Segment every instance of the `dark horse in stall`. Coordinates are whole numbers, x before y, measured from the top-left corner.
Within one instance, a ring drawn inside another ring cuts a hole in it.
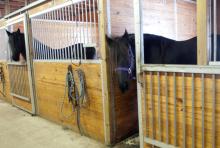
[[[10,50],[11,50],[11,59],[14,61],[19,61],[21,59],[21,55],[24,59],[25,60],[26,60],[26,56],[25,41],[24,34],[20,32],[20,30],[19,28],[16,32],[12,32],[12,33],[6,30],[7,34],[8,34]]]
[[[39,47],[45,47],[40,50],[36,47],[34,46],[35,57],[36,56],[46,54],[51,56],[46,58],[48,59],[52,59],[52,57],[57,57],[60,59],[72,59],[73,57],[77,57],[81,59],[83,58],[90,59],[94,59],[96,55],[96,49],[93,47],[85,47],[86,54],[85,52],[86,57],[84,57],[84,50],[82,50],[82,55],[81,52],[77,51],[73,52],[75,51],[72,50],[83,49],[83,44],[81,43],[76,44],[66,47],[58,49],[53,49],[46,45],[35,39],[34,38],[34,43],[36,43]],[[12,53],[11,58],[14,61],[20,61],[22,57],[25,61],[26,60],[26,56],[25,39],[24,34],[20,32],[20,30],[19,28],[16,32],[12,32],[12,33],[6,30],[7,33],[9,38],[9,45]],[[66,56],[62,56],[65,52]],[[78,55],[74,55],[74,53],[76,54]]]
[[[176,64],[193,65],[197,65],[197,37],[192,38],[188,40],[182,41],[177,41],[160,36],[149,34],[144,34],[143,41],[144,39],[144,64]],[[119,86],[122,92],[124,92],[129,89],[129,81],[134,77],[136,73],[135,62],[135,38],[134,34],[129,34],[125,31],[124,35],[120,37],[116,37],[112,38],[106,36],[106,38],[109,48],[113,54],[114,59],[115,63],[115,69],[118,79]],[[220,52],[217,51],[217,59],[220,59]],[[216,43],[220,46],[220,40]],[[212,57],[213,60],[213,54]]]

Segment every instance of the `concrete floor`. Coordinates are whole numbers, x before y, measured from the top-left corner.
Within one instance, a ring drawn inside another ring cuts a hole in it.
[[[96,141],[89,138],[83,136],[70,130],[64,130],[61,126],[46,120],[37,116],[33,117],[29,114],[11,105],[0,100],[0,148],[105,148],[106,146]],[[138,148],[139,144],[137,135],[124,141],[113,147],[115,148]]]
[[[69,130],[63,130],[61,126],[55,124],[39,117],[33,117],[27,113],[24,112],[0,100],[0,148],[104,148],[104,145],[96,141],[80,135]]]

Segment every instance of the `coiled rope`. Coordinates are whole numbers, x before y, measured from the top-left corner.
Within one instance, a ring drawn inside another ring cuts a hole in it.
[[[74,79],[74,75],[71,64],[70,66],[69,64],[68,69],[66,76],[66,82],[64,96],[61,106],[61,112],[62,116],[66,119],[68,119],[72,116],[75,111],[77,112],[76,117],[77,125],[79,130],[82,136],[83,134],[84,136],[82,128],[80,124],[80,108],[84,106],[84,103],[85,105],[87,101],[87,97],[86,84],[84,72],[80,69],[77,69],[76,71],[78,75],[80,84],[80,90],[79,92],[76,83]],[[66,90],[68,91],[68,95],[69,103],[73,104],[72,105],[72,110],[73,112],[69,115],[64,115],[63,111],[64,105],[64,101],[66,97]]]

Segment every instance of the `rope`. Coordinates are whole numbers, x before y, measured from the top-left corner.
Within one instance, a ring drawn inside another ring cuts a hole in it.
[[[80,109],[87,101],[86,83],[85,78],[84,72],[80,69],[77,69],[76,71],[78,75],[80,83],[80,91],[78,91],[78,89],[74,79],[74,74],[72,70],[72,66],[70,64],[68,67],[68,71],[66,75],[66,82],[64,94],[63,100],[61,106],[61,112],[62,116],[66,119],[70,119],[70,118],[73,114],[74,111],[76,111],[76,117],[77,125],[81,135],[85,135],[83,133],[82,127],[80,125]],[[68,90],[68,93],[69,103],[73,104],[72,105],[72,113],[68,115],[67,116],[63,114],[64,102],[64,101],[66,97],[66,90]]]

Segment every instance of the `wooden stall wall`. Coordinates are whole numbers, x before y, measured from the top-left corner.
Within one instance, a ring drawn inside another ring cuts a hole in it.
[[[189,2],[181,0],[176,0],[176,4],[173,0],[168,0],[164,1],[160,0],[143,0],[143,29],[144,33],[147,33],[159,35],[173,39],[180,40],[185,40],[196,36],[196,2]],[[110,10],[111,22],[111,31],[112,35],[122,35],[125,29],[127,29],[129,33],[134,33],[134,23],[133,4],[133,0],[110,0],[111,6]]]
[[[9,103],[12,103],[12,96],[10,94],[10,87],[9,76],[8,69],[6,61],[2,61],[1,60],[0,65],[3,69],[3,81],[0,82],[0,91],[3,93],[0,93],[0,98],[4,100]]]
[[[10,94],[10,87],[9,74],[8,65],[6,61],[1,61],[0,64],[3,68],[4,80],[4,85],[1,81],[0,84],[0,91],[4,93],[2,95],[0,92],[0,97],[3,101],[4,100],[9,103],[15,106],[17,106],[29,112],[33,111],[32,110],[31,102],[19,99],[20,98],[15,97]],[[5,88],[4,89],[6,90],[3,90],[3,84]]]
[[[152,78],[148,71],[143,78],[143,82],[145,83],[146,89],[143,89],[142,94],[143,114],[144,112],[144,99],[146,96],[146,117],[143,116],[143,123],[144,131],[144,135],[146,135],[150,138],[153,138],[153,131],[154,133],[154,138],[160,141],[160,128],[161,130],[161,141],[165,143],[167,139],[166,134],[166,130],[168,130],[168,143],[174,145],[175,143],[175,131],[174,129],[175,125],[174,114],[175,116],[174,93],[176,93],[176,127],[177,143],[176,143],[178,147],[183,147],[183,139],[184,119],[183,121],[184,113],[183,103],[184,101],[183,95],[182,84],[183,80],[182,73],[176,73],[176,89],[174,83],[174,78],[173,73],[168,73],[167,82],[166,81],[165,73],[160,73],[160,83],[158,80],[158,76],[156,72],[152,72]],[[195,142],[195,147],[202,147],[202,81],[201,74],[195,74],[194,81],[191,74],[185,74],[184,80],[185,102],[185,120],[186,134],[185,138],[186,142],[186,147],[192,147],[192,107],[192,80],[194,83],[194,99],[195,103],[194,108]],[[212,139],[215,138],[215,147],[220,147],[220,128],[218,128],[220,125],[220,87],[220,75],[216,75],[215,83],[216,87],[216,96],[215,125],[215,137],[212,136],[212,125],[213,121],[212,117],[213,113],[213,107],[212,103],[213,99],[213,81],[211,75],[205,74],[204,83],[204,90],[205,95],[204,108],[204,131],[205,147],[212,147]],[[166,84],[168,91],[168,120],[166,114]],[[151,83],[152,80],[152,98],[153,102],[151,102],[151,91],[150,89]],[[158,84],[160,84],[160,98],[158,92]],[[160,117],[161,122],[159,127],[159,108],[160,110]],[[166,128],[166,122],[168,121],[168,128]],[[159,104],[158,97],[160,100],[160,107]],[[148,147],[147,143],[144,147]],[[152,124],[152,119],[153,121],[153,127]]]
[[[72,105],[68,101],[67,93],[65,96],[65,89],[67,68],[69,64],[68,63],[48,62],[34,62],[36,84],[37,100],[38,111],[40,116],[72,129],[75,131],[78,131],[76,120],[76,112],[72,112]],[[91,137],[100,141],[104,143],[105,141],[104,129],[103,106],[102,88],[101,73],[101,68],[100,64],[83,64],[79,67],[73,65],[74,70],[80,68],[84,71],[86,80],[86,84],[88,95],[88,103],[86,107],[81,109],[80,114],[81,125],[85,135]],[[75,78],[78,85],[77,75],[75,72]],[[61,112],[62,102],[63,104],[63,112]]]

